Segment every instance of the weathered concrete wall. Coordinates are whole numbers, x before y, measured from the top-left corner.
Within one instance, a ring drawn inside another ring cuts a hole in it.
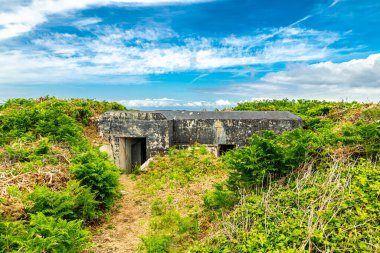
[[[301,122],[292,120],[259,119],[188,119],[186,120],[175,120],[173,129],[173,144],[176,145],[200,143],[201,144],[231,144],[239,146],[244,146],[248,144],[248,139],[254,133],[261,130],[271,130],[278,132],[288,131],[301,126]]]
[[[276,132],[288,131],[301,126],[302,122],[300,118],[288,112],[198,112],[176,111],[139,112],[121,111],[112,111],[104,113],[98,120],[98,131],[101,136],[108,140],[111,145],[115,162],[119,166],[123,168],[130,169],[124,159],[131,159],[130,149],[126,145],[125,138],[146,138],[146,159],[158,154],[165,152],[170,146],[176,145],[181,146],[197,143],[217,146],[225,144],[241,147],[248,144],[248,139],[254,133],[261,130],[272,130]],[[123,153],[128,151],[128,155]]]

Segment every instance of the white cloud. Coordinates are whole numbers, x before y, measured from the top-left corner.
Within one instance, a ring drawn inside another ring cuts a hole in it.
[[[286,71],[274,72],[267,74],[256,82],[250,83],[230,85],[219,90],[215,91],[207,91],[216,94],[229,94],[242,96],[269,97],[273,99],[290,98],[298,99],[299,98],[337,100],[345,99],[350,100],[380,102],[380,54],[373,54],[364,59],[357,59],[341,63],[325,62],[309,65],[290,65]]]
[[[215,101],[215,105],[218,106],[232,106],[236,104],[233,102],[231,102],[227,100],[220,99],[220,100]]]
[[[177,106],[179,103],[179,101],[174,99],[162,98],[160,99],[154,99],[134,100],[127,100],[117,101],[120,103],[124,105],[129,108],[149,107],[160,107]]]
[[[80,64],[89,62],[88,58],[84,56],[73,59],[73,58],[51,56],[47,53],[43,54],[35,53],[31,53],[25,54],[25,52],[19,51],[10,51],[8,52],[0,52],[0,84],[57,84],[78,83],[93,84],[97,83],[108,84],[146,84],[148,79],[144,76],[127,75],[119,75],[115,74],[111,76],[102,75],[102,73],[107,71],[107,67],[91,66],[84,67]]]
[[[202,109],[207,109],[222,108],[235,106],[238,103],[225,100],[221,99],[214,101],[189,101],[173,99],[165,98],[161,98],[159,99],[154,99],[132,100],[123,100],[118,102],[124,105],[128,108],[179,108]]]
[[[376,87],[380,88],[380,54],[374,54],[365,59],[357,59],[346,62],[340,63],[324,62],[311,65],[298,65],[290,66],[288,70],[276,73],[267,74],[262,80],[269,83],[286,84],[315,85],[336,85],[352,87],[360,87],[364,86],[369,87]]]
[[[96,17],[90,17],[92,18],[87,18],[78,20],[74,22],[73,23],[74,26],[80,29],[83,29],[87,27],[88,26],[97,24],[103,21],[101,20],[103,19]]]
[[[47,21],[49,15],[67,13],[65,12],[75,11],[88,8],[92,6],[119,5],[149,5],[172,4],[189,4],[209,1],[211,0],[33,0],[27,4],[22,1],[17,1],[9,6],[6,4],[0,6],[0,40],[2,40],[18,36],[22,34],[30,31],[38,25]]]
[[[138,26],[133,29],[131,29],[124,31],[124,34],[123,39],[128,41],[129,40],[140,39],[148,41],[156,41],[164,39],[173,38],[178,36],[171,28],[163,26],[159,24],[150,23],[149,26]]]
[[[14,83],[36,81],[55,83],[60,82],[67,75],[81,79],[90,77],[108,76],[131,75],[141,75],[200,70],[212,70],[231,67],[270,64],[280,62],[295,62],[324,59],[334,54],[334,50],[329,49],[329,45],[339,39],[339,35],[328,31],[302,30],[293,28],[281,29],[282,31],[277,37],[267,41],[257,42],[257,38],[265,37],[265,34],[254,36],[232,37],[235,42],[231,43],[231,37],[218,39],[212,38],[181,38],[169,27],[154,23],[127,29],[111,26],[97,26],[93,29],[88,30],[89,36],[83,37],[74,34],[60,33],[54,33],[41,36],[32,40],[25,50],[5,50],[0,53],[0,61],[6,66],[0,71],[1,83]],[[326,37],[334,38],[327,41]]]

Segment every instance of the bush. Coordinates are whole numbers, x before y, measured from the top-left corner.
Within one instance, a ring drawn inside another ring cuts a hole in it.
[[[51,144],[47,138],[43,138],[35,142],[26,143],[18,141],[11,143],[4,147],[7,155],[7,159],[13,163],[20,162],[43,161],[52,160],[51,153]]]
[[[49,137],[53,140],[60,141],[75,142],[81,139],[81,128],[74,119],[62,113],[61,109],[57,107],[47,108],[39,108],[37,105],[32,107],[20,108],[17,110],[5,110],[0,116],[0,144],[4,144],[9,142],[12,140],[25,136],[29,136],[34,140],[40,137]]]
[[[89,151],[78,154],[73,160],[70,168],[75,178],[81,182],[81,185],[88,187],[96,194],[96,200],[100,202],[103,207],[107,210],[111,208],[114,202],[115,198],[119,196],[119,183],[118,179],[120,174],[120,170],[109,160],[106,154],[94,149]]]
[[[342,146],[346,151],[345,158],[355,159],[363,157],[374,159],[380,154],[380,126],[378,123],[364,122],[360,120],[354,124],[350,123],[343,124],[337,128],[322,128],[317,131],[305,129],[298,129],[280,134],[276,134],[270,131],[266,131],[253,135],[249,146],[227,152],[223,159],[226,163],[230,171],[228,182],[231,190],[237,191],[239,188],[250,189],[259,185],[265,185],[269,178],[276,179],[286,175],[291,172],[305,162],[313,161],[319,167],[323,167],[326,162],[335,153],[341,152]]]
[[[32,207],[27,209],[27,213],[30,214],[42,213],[49,216],[53,216],[58,218],[62,218],[67,220],[82,219],[86,221],[90,221],[99,217],[100,213],[98,210],[99,202],[95,200],[96,196],[89,188],[79,185],[79,182],[75,181],[69,181],[67,187],[59,191],[54,192],[45,186],[37,186],[32,193],[28,195],[27,199],[33,202]]]
[[[177,187],[183,187],[205,175],[209,175],[212,174],[217,176],[218,172],[225,170],[223,164],[207,151],[205,146],[198,145],[190,147],[189,149],[182,149],[170,148],[167,155],[163,156],[158,156],[149,164],[149,173],[141,173],[140,177],[142,178],[143,185],[141,185],[143,191],[149,194],[153,194],[157,191],[161,189]]]
[[[314,133],[310,130],[296,129],[296,130],[278,135],[271,131],[264,131],[259,134],[255,134],[251,139],[251,144],[245,148],[231,150],[224,155],[223,159],[226,163],[230,171],[228,182],[229,188],[235,192],[242,188],[247,189],[251,189],[258,185],[265,184],[269,176],[276,178],[283,176],[290,172],[304,162],[314,156],[320,155],[320,146],[318,143],[318,139]]]
[[[90,233],[82,228],[81,221],[66,221],[62,219],[46,216],[42,212],[31,216],[30,224],[25,224],[22,222],[0,222],[0,251],[3,252],[55,252],[70,252],[74,253],[82,251],[90,247]]]
[[[339,141],[345,145],[356,146],[356,157],[363,157],[375,158],[380,152],[380,124],[376,123],[365,123],[361,121],[354,124],[350,124],[343,126]]]
[[[55,98],[45,97],[36,100],[28,99],[10,99],[0,106],[0,159],[6,166],[4,175],[9,178],[16,176],[11,183],[18,186],[9,186],[4,194],[10,195],[0,199],[4,219],[26,219],[22,221],[0,221],[0,252],[22,251],[27,252],[80,252],[89,246],[89,232],[82,229],[82,221],[88,222],[98,218],[105,209],[110,209],[114,199],[118,194],[118,169],[108,161],[108,157],[104,155],[85,138],[83,134],[84,127],[89,126],[94,127],[95,117],[107,110],[124,110],[123,106],[113,103],[79,99],[65,100]],[[45,173],[51,171],[54,175],[47,186],[35,186],[45,182]],[[72,175],[68,175],[68,165],[72,164]],[[68,177],[77,179],[68,182]],[[13,215],[20,209],[21,214]],[[28,180],[21,183],[17,180]],[[17,188],[17,196],[13,193]],[[18,209],[10,211],[14,206]],[[31,173],[30,177],[24,173]]]
[[[13,222],[1,221],[0,219],[0,252],[13,252],[17,250],[22,247],[25,243],[25,241],[29,239],[29,235],[27,230],[23,222],[17,221],[19,222]]]
[[[105,111],[110,110],[125,110],[125,107],[114,102],[100,102],[92,100],[83,100],[79,99],[65,100],[55,98],[45,97],[37,100],[27,99],[12,99],[7,101],[4,105],[0,106],[1,113],[0,116],[0,145],[8,143],[17,138],[28,138],[28,140],[34,140],[41,137],[49,137],[53,140],[58,141],[64,141],[74,144],[81,140],[82,126],[88,126],[93,117],[100,114]]]

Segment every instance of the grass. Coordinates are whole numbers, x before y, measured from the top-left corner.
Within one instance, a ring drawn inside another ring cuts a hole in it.
[[[142,237],[142,244],[139,251],[148,252],[182,252],[198,239],[208,233],[204,228],[209,226],[208,216],[204,216],[202,212],[203,208],[202,198],[205,193],[212,188],[214,183],[222,181],[226,178],[227,172],[223,164],[215,157],[208,152],[205,146],[198,145],[189,148],[179,150],[172,148],[167,155],[160,157],[156,157],[150,165],[148,171],[134,176],[143,200],[151,203],[151,217],[147,234]]]

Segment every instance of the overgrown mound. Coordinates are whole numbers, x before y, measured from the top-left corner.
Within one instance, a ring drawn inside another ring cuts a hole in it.
[[[109,210],[118,194],[118,183],[119,171],[98,148],[87,139],[83,132],[92,132],[95,117],[106,110],[124,110],[123,106],[114,103],[75,99],[67,100],[46,97],[37,100],[27,99],[12,99],[0,106],[0,252],[20,251],[27,252],[80,252],[90,246],[90,235],[83,225],[98,220],[104,212]]]
[[[222,158],[229,169],[229,179],[223,184],[219,184],[205,196],[204,203],[209,213],[230,213],[222,221],[220,226],[215,231],[215,235],[207,238],[191,249],[192,252],[367,252],[376,252],[380,250],[380,167],[377,163],[380,151],[380,106],[376,104],[312,101],[301,100],[297,101],[282,100],[245,103],[237,105],[236,110],[288,110],[300,116],[305,124],[303,128],[279,135],[268,131],[261,132],[253,136],[250,145],[244,148],[230,151]],[[215,222],[221,221],[216,217]]]

